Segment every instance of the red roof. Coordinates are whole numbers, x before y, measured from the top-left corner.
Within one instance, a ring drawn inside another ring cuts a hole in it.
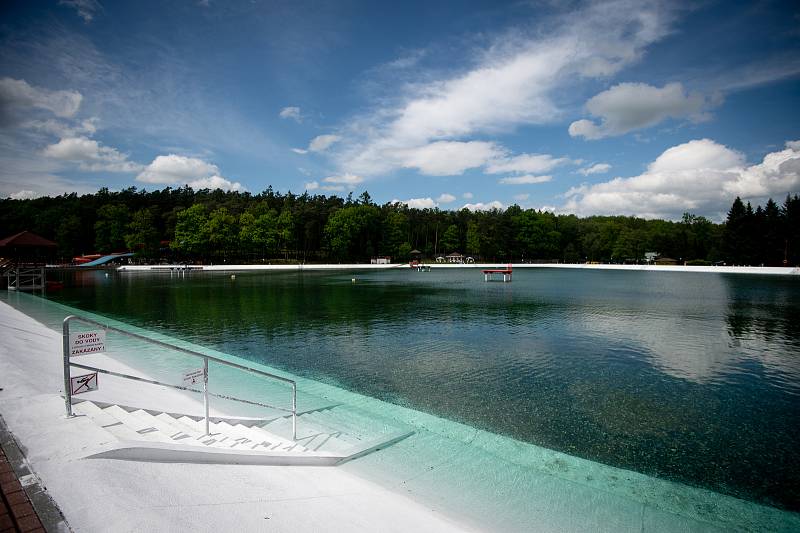
[[[0,247],[57,247],[56,243],[33,233],[29,231],[23,231],[0,241]]]

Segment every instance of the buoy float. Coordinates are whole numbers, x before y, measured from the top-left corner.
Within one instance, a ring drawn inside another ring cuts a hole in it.
[[[356,282],[356,278],[352,278],[351,281],[354,285]]]
[[[236,278],[235,274],[233,274],[230,276],[231,280],[235,280]]]

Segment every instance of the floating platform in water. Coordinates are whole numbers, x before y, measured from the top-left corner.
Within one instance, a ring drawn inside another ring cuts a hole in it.
[[[484,281],[495,281],[512,282],[512,267],[510,263],[506,269],[487,269],[482,271],[484,275]]]

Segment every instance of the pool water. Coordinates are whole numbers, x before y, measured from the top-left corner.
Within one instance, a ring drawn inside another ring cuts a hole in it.
[[[479,269],[434,269],[430,272],[404,270],[327,273],[237,273],[235,281],[223,273],[160,274],[81,272],[64,274],[65,290],[47,295],[52,300],[203,345],[317,382],[579,458],[791,511],[800,511],[800,434],[796,429],[800,420],[800,280],[795,277],[544,269],[515,270],[513,283],[485,283]]]

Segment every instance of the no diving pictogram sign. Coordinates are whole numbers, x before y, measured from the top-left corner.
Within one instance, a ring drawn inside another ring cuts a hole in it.
[[[98,390],[98,372],[72,377],[71,380],[71,394],[74,395],[89,392],[94,390]]]

